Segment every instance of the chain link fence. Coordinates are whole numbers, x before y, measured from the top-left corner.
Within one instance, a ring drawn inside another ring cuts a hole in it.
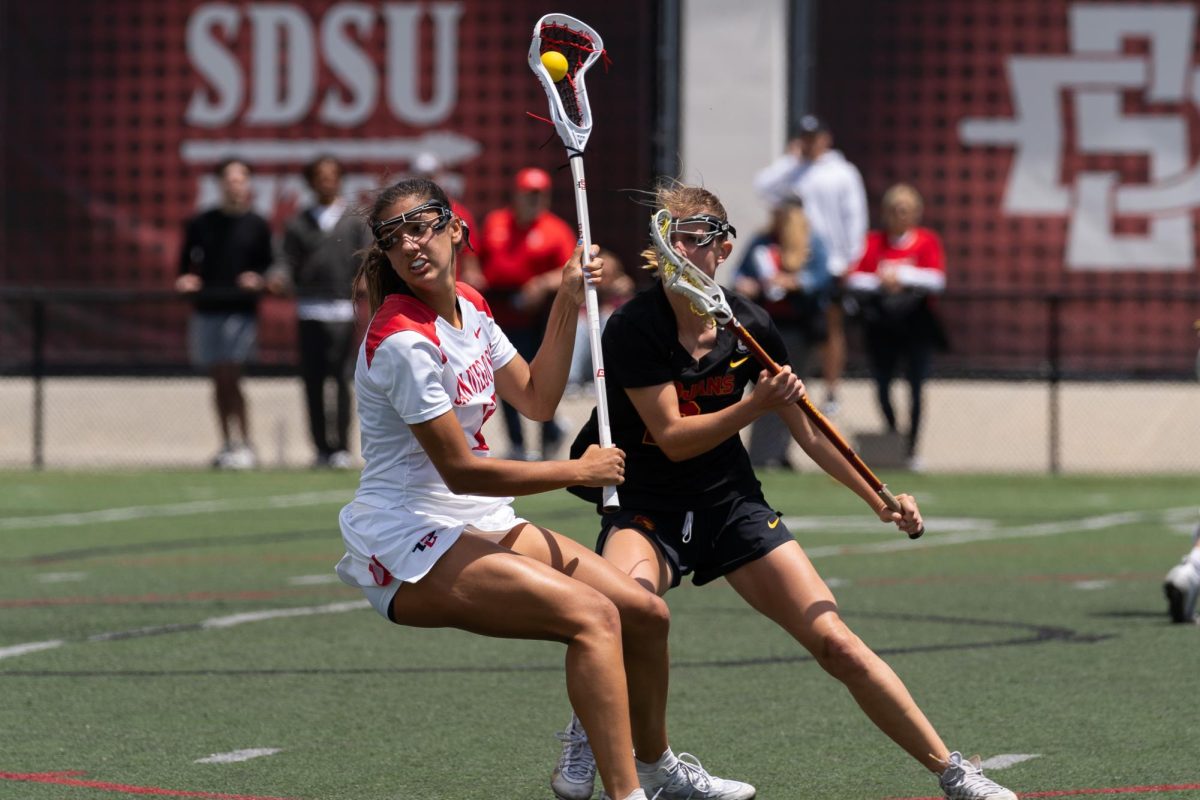
[[[926,386],[920,453],[928,471],[1134,474],[1200,472],[1200,404],[1195,317],[1200,315],[1200,293],[1124,294],[978,291],[946,294],[938,303],[951,340],[951,350],[936,357],[933,377]],[[186,349],[187,304],[172,293],[0,289],[0,468],[149,468],[206,466],[220,445],[209,382],[188,368]],[[295,376],[294,316],[290,303],[273,299],[260,310],[260,353],[246,380],[252,438],[263,467],[306,468],[313,459],[299,378]],[[883,423],[867,373],[858,328],[850,326],[850,360],[835,423],[875,468],[891,467],[889,451],[876,449]],[[570,441],[593,406],[590,386],[570,386],[558,418]],[[495,452],[504,455],[509,445],[499,413],[483,431]],[[897,381],[892,392],[900,420],[907,419],[907,386]],[[526,422],[526,441],[537,446],[539,427]],[[820,380],[808,380],[813,397],[824,396]],[[792,460],[801,469],[815,469],[798,453]]]

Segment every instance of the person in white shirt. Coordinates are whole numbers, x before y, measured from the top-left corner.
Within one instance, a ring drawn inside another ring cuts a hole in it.
[[[1200,595],[1200,523],[1193,532],[1192,547],[1179,563],[1168,572],[1164,581],[1164,590],[1168,603],[1168,611],[1171,621],[1175,623],[1200,623],[1200,617],[1197,617],[1197,602]]]
[[[563,268],[542,346],[530,363],[518,355],[478,292],[455,280],[458,246],[467,234],[443,190],[429,179],[412,177],[379,193],[368,220],[375,240],[358,272],[374,314],[358,354],[355,383],[365,465],[356,497],[339,514],[346,553],[335,569],[344,582],[361,588],[379,613],[398,625],[459,628],[491,637],[551,640],[566,643],[566,684],[572,705],[588,731],[603,783],[613,799],[644,800],[633,760],[634,746],[667,749],[665,727],[669,615],[666,604],[585,546],[515,515],[511,497],[578,485],[595,487],[623,482],[624,452],[614,448],[591,448],[576,460],[552,462],[518,462],[492,458],[482,427],[501,396],[533,420],[550,419],[566,384],[585,276],[595,284],[602,280],[602,261],[593,258],[584,266],[580,247]]]
[[[864,249],[868,227],[868,211],[865,187],[859,170],[839,151],[832,148],[832,135],[826,123],[815,115],[805,115],[801,119],[782,156],[758,173],[754,182],[756,190],[774,208],[794,196],[800,197],[813,232],[823,241],[827,250],[827,268],[837,281],[859,261]],[[827,338],[822,349],[822,376],[825,382],[826,396],[823,410],[830,414],[837,411],[837,394],[846,358],[845,314],[837,293],[827,312]]]

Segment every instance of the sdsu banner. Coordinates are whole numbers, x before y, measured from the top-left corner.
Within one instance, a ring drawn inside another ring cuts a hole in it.
[[[318,154],[332,153],[347,165],[345,189],[351,198],[405,174],[420,153],[434,154],[444,167],[443,183],[479,218],[510,200],[512,175],[523,166],[541,166],[555,174],[554,210],[573,222],[574,209],[565,155],[550,126],[526,114],[546,115],[546,96],[525,62],[533,25],[547,7],[531,0],[426,0],[422,2],[142,2],[138,0],[53,0],[3,4],[5,129],[5,285],[167,289],[176,276],[183,221],[219,196],[212,167],[233,154],[252,164],[255,205],[277,230],[306,198],[301,166]],[[612,67],[589,75],[589,91],[597,122],[589,148],[589,194],[595,238],[632,263],[644,240],[644,213],[621,190],[647,187],[652,177],[652,141],[656,91],[656,6],[630,0],[608,3],[560,2],[554,9],[579,15],[603,34]],[[130,315],[167,317],[151,332],[181,363],[186,307],[170,304],[155,310],[107,307],[133,340],[139,336]],[[95,347],[112,338],[114,325],[100,323],[100,309],[74,309],[76,330],[96,329]],[[290,358],[269,340],[292,335],[290,324],[271,327],[268,307],[264,361]],[[68,323],[50,325],[52,336]]]

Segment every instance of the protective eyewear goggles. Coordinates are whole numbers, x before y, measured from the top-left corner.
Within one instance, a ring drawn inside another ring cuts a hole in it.
[[[705,247],[709,245],[719,237],[736,237],[736,230],[728,221],[711,214],[700,214],[673,220],[670,225],[670,230],[672,234],[684,235],[692,238],[696,246]]]
[[[386,251],[405,238],[418,242],[424,241],[431,232],[438,233],[445,229],[454,216],[452,210],[441,201],[431,200],[416,207],[399,216],[378,222],[370,227],[380,249]],[[433,217],[427,216],[432,210],[438,213]],[[425,214],[425,218],[418,218]]]

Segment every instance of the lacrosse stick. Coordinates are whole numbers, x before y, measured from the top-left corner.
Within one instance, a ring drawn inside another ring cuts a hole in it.
[[[603,43],[597,31],[578,20],[562,14],[547,14],[535,24],[528,56],[529,65],[542,84],[549,100],[550,117],[567,151],[573,179],[579,231],[585,261],[591,258],[591,238],[582,155],[592,129],[592,117],[585,87],[585,73],[603,54]],[[612,441],[607,403],[596,288],[585,280],[585,303],[597,409],[599,444],[603,447],[612,447]],[[602,507],[607,512],[616,510],[619,506],[616,486],[603,487]],[[545,59],[552,64],[566,62],[566,71],[555,79],[548,70],[542,56],[548,53],[558,54]]]
[[[650,229],[652,241],[660,257],[659,263],[665,287],[686,297],[697,314],[710,317],[719,325],[732,332],[771,375],[778,375],[782,369],[735,317],[722,289],[715,281],[678,252],[670,242],[671,231],[674,221],[669,211],[662,209],[652,217]],[[832,424],[811,402],[805,394],[796,403],[891,510],[903,514],[901,504],[844,439]],[[913,539],[920,537],[924,532],[924,527],[908,535]]]

